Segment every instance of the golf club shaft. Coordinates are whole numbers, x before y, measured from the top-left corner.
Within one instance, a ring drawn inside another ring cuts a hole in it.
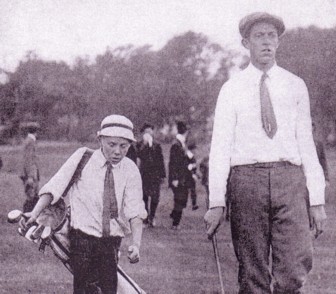
[[[224,285],[222,275],[221,267],[219,257],[217,242],[217,238],[216,233],[214,233],[211,240],[213,245],[214,253],[216,261],[217,269],[220,283],[221,289],[221,294],[225,294]]]

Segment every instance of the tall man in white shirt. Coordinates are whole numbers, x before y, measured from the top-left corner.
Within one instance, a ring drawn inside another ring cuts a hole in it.
[[[217,101],[209,163],[209,172],[210,208],[205,216],[209,235],[213,234],[220,223],[225,206],[225,195],[229,184],[231,204],[231,229],[234,248],[239,264],[239,294],[271,293],[271,271],[274,281],[274,293],[299,293],[312,266],[312,241],[309,227],[315,228],[316,235],[321,234],[326,216],[324,208],[324,196],[325,182],[322,169],[318,160],[312,135],[309,99],[307,88],[303,80],[277,65],[275,59],[280,37],[286,30],[282,19],[267,13],[253,13],[243,18],[239,25],[243,46],[249,50],[251,62],[247,68],[233,77],[223,85]],[[269,259],[270,249],[272,249],[272,268],[269,272]]]
[[[142,232],[142,222],[147,216],[142,197],[142,185],[140,173],[135,163],[130,159],[125,157],[131,143],[134,139],[132,122],[124,116],[116,115],[110,115],[103,120],[98,135],[100,148],[95,150],[82,171],[80,178],[72,187],[68,193],[71,209],[71,229],[69,235],[70,241],[71,261],[74,277],[74,294],[81,294],[97,293],[96,287],[92,285],[92,273],[97,271],[98,285],[103,294],[115,294],[117,290],[117,272],[118,252],[122,237],[131,231],[132,235],[132,243],[128,248],[130,263],[139,262],[139,254]],[[39,192],[40,198],[33,211],[25,214],[29,217],[28,224],[32,223],[47,205],[56,203],[60,199],[75,171],[86,149],[80,147],[64,164],[60,169]]]

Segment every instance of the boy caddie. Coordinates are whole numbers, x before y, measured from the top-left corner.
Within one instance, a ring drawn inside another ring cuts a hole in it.
[[[70,200],[71,214],[70,230],[69,234],[70,242],[70,259],[74,277],[73,289],[75,294],[84,293],[96,293],[98,287],[103,294],[117,294],[117,274],[118,252],[122,238],[128,233],[132,232],[132,243],[128,249],[128,257],[131,263],[137,263],[140,257],[139,253],[142,234],[142,222],[147,216],[143,201],[141,177],[138,169],[135,163],[125,156],[131,143],[135,141],[133,133],[133,123],[127,118],[120,115],[110,115],[103,119],[98,135],[100,148],[94,151],[81,173],[80,179],[70,189],[67,196]],[[68,159],[59,170],[42,188],[39,193],[40,198],[32,212],[24,214],[29,217],[27,224],[34,223],[41,211],[50,204],[56,203],[61,197],[86,149],[87,148],[79,148]],[[92,272],[97,272],[98,281],[92,286]]]

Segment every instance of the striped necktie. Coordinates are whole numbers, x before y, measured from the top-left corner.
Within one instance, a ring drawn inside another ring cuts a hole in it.
[[[262,125],[268,137],[271,139],[273,138],[277,131],[277,124],[275,115],[268,89],[265,81],[268,77],[269,76],[265,73],[264,73],[261,78],[260,83],[260,97],[261,111],[261,115]]]
[[[102,233],[103,237],[107,237],[110,236],[110,219],[117,218],[118,216],[118,208],[116,196],[115,191],[114,179],[112,170],[113,168],[111,163],[107,161],[106,164],[106,171],[104,183],[103,205],[102,226]]]

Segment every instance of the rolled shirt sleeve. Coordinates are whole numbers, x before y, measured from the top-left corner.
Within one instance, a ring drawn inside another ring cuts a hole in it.
[[[83,147],[76,150],[67,160],[61,167],[55,175],[41,188],[39,192],[39,197],[43,194],[49,193],[54,197],[51,204],[55,204],[62,196],[76,169],[78,164],[87,148]]]
[[[127,221],[137,217],[142,219],[146,219],[147,215],[143,199],[142,182],[141,176],[139,171],[135,164],[130,168],[129,168],[127,181],[124,194],[124,202],[123,206],[124,210],[124,214]]]
[[[325,204],[324,194],[325,188],[325,180],[322,167],[319,162],[314,141],[313,142],[312,128],[312,124],[310,112],[310,106],[308,90],[304,82],[300,79],[301,82],[298,93],[297,105],[298,109],[297,114],[296,135],[303,168],[306,179],[306,183],[309,194],[310,206]]]
[[[225,206],[225,196],[227,187],[227,181],[230,169],[230,163],[231,149],[234,142],[234,133],[236,118],[233,102],[232,92],[228,91],[230,82],[229,80],[221,89],[217,102],[215,113],[213,131],[209,159],[209,208],[220,206]]]

